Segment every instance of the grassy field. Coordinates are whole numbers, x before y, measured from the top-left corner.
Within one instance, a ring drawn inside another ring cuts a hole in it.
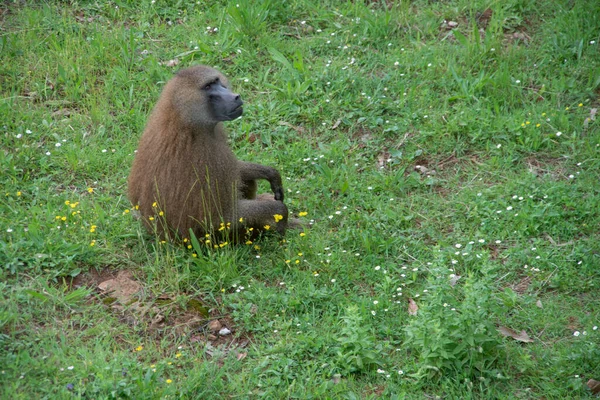
[[[316,398],[345,399],[501,398],[534,399],[593,398],[588,379],[600,380],[600,125],[600,6],[588,0],[329,1],[118,1],[3,1],[0,12],[0,399]],[[227,123],[233,151],[242,159],[274,166],[282,172],[289,209],[307,228],[289,232],[284,240],[270,235],[249,246],[225,246],[216,250],[174,245],[145,234],[126,197],[126,181],[141,132],[165,82],[180,68],[205,63],[224,71],[247,104],[243,118]]]

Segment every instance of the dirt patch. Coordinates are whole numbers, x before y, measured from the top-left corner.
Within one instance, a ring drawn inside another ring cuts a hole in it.
[[[120,322],[129,326],[142,337],[141,341],[158,340],[173,336],[173,343],[181,343],[181,338],[185,337],[192,344],[203,344],[209,349],[208,354],[217,353],[222,357],[231,351],[246,347],[250,340],[249,336],[238,328],[230,316],[223,313],[219,305],[210,307],[207,301],[198,296],[187,296],[183,293],[154,295],[145,286],[143,282],[135,278],[131,271],[123,270],[105,269],[101,270],[92,270],[74,277],[63,277],[61,282],[72,290],[82,287],[87,287],[93,290],[94,296],[90,296],[90,302],[100,303],[118,318]]]
[[[530,156],[532,157],[528,157],[524,160],[524,164],[531,173],[538,177],[549,176],[554,179],[558,179],[561,177],[566,179],[567,175],[566,169],[564,165],[564,160],[557,158],[544,158],[536,157]]]
[[[415,171],[422,175],[429,176],[440,174],[446,176],[453,172],[455,173],[462,169],[472,169],[474,164],[481,165],[481,163],[478,156],[474,154],[469,155],[469,154],[459,158],[455,154],[451,154],[442,158],[437,158],[434,156],[421,156],[414,159],[411,168],[406,168],[406,174],[409,174]]]

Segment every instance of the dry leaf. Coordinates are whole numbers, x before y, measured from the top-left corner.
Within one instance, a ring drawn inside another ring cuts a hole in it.
[[[510,337],[520,342],[529,343],[534,342],[534,340],[529,337],[525,330],[523,330],[519,333],[509,328],[501,326],[498,330],[503,336]]]
[[[595,379],[590,379],[589,381],[588,379],[587,385],[590,389],[593,394],[599,394],[600,392],[600,381],[594,380]]]
[[[305,133],[305,129],[303,127],[299,126],[295,126],[286,121],[279,121],[279,125],[286,126],[292,129],[301,134]]]
[[[411,298],[409,298],[408,301],[409,301],[408,310],[409,315],[417,315],[418,307],[415,301]]]
[[[457,283],[461,276],[455,274],[451,274],[450,276],[450,280],[449,282],[452,287],[454,287]]]
[[[247,353],[245,352],[243,352],[238,353],[236,357],[238,361],[240,361],[244,359],[245,357],[246,359]]]
[[[168,61],[165,63],[165,66],[169,67],[173,67],[178,65],[179,64],[179,60],[177,59],[173,59]]]
[[[514,291],[520,295],[521,295],[526,292],[530,284],[532,279],[530,276],[525,276],[519,283],[514,286]]]
[[[377,164],[379,168],[383,168],[387,164],[390,159],[390,153],[389,153],[385,151],[378,155]]]
[[[537,300],[536,305],[538,308],[543,308],[543,304],[542,304],[541,300]]]
[[[429,170],[427,167],[419,165],[417,165],[413,168],[417,171],[422,174],[426,174]]]
[[[343,121],[340,119],[338,119],[331,128],[333,130],[337,128],[340,124]]]
[[[220,331],[222,327],[222,325],[219,320],[213,320],[208,323],[208,329],[213,333]]]

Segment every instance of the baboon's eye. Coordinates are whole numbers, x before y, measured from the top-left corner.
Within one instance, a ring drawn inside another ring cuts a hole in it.
[[[203,87],[204,90],[210,90],[210,89],[212,85],[217,83],[219,82],[219,78],[215,78],[215,79]]]

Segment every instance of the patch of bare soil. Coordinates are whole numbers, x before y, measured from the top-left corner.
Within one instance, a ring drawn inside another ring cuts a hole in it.
[[[557,179],[561,178],[566,179],[568,174],[564,165],[564,160],[557,158],[544,158],[537,156],[532,156],[525,159],[524,162],[530,173],[531,173],[539,177],[548,176],[552,177],[553,179]]]
[[[413,168],[407,168],[406,173],[409,174],[415,171],[424,176],[433,176],[439,174],[447,176],[463,169],[472,169],[475,164],[481,165],[481,163],[478,156],[474,154],[464,156],[459,158],[455,154],[451,154],[443,158],[421,156],[413,160]]]
[[[210,308],[202,298],[181,296],[181,294],[163,294],[156,296],[146,289],[142,281],[137,280],[131,271],[106,269],[102,270],[92,270],[72,278],[63,278],[63,283],[72,289],[87,287],[93,289],[95,296],[91,297],[92,302],[102,303],[107,310],[117,316],[122,323],[127,324],[147,340],[159,340],[169,336],[178,339],[173,341],[181,344],[181,337],[186,337],[190,344],[201,344],[205,346],[209,356],[218,351],[219,356],[224,356],[230,351],[235,351],[240,358],[241,350],[249,344],[249,337],[235,326],[233,319],[216,308]],[[182,303],[181,298],[187,299]]]

